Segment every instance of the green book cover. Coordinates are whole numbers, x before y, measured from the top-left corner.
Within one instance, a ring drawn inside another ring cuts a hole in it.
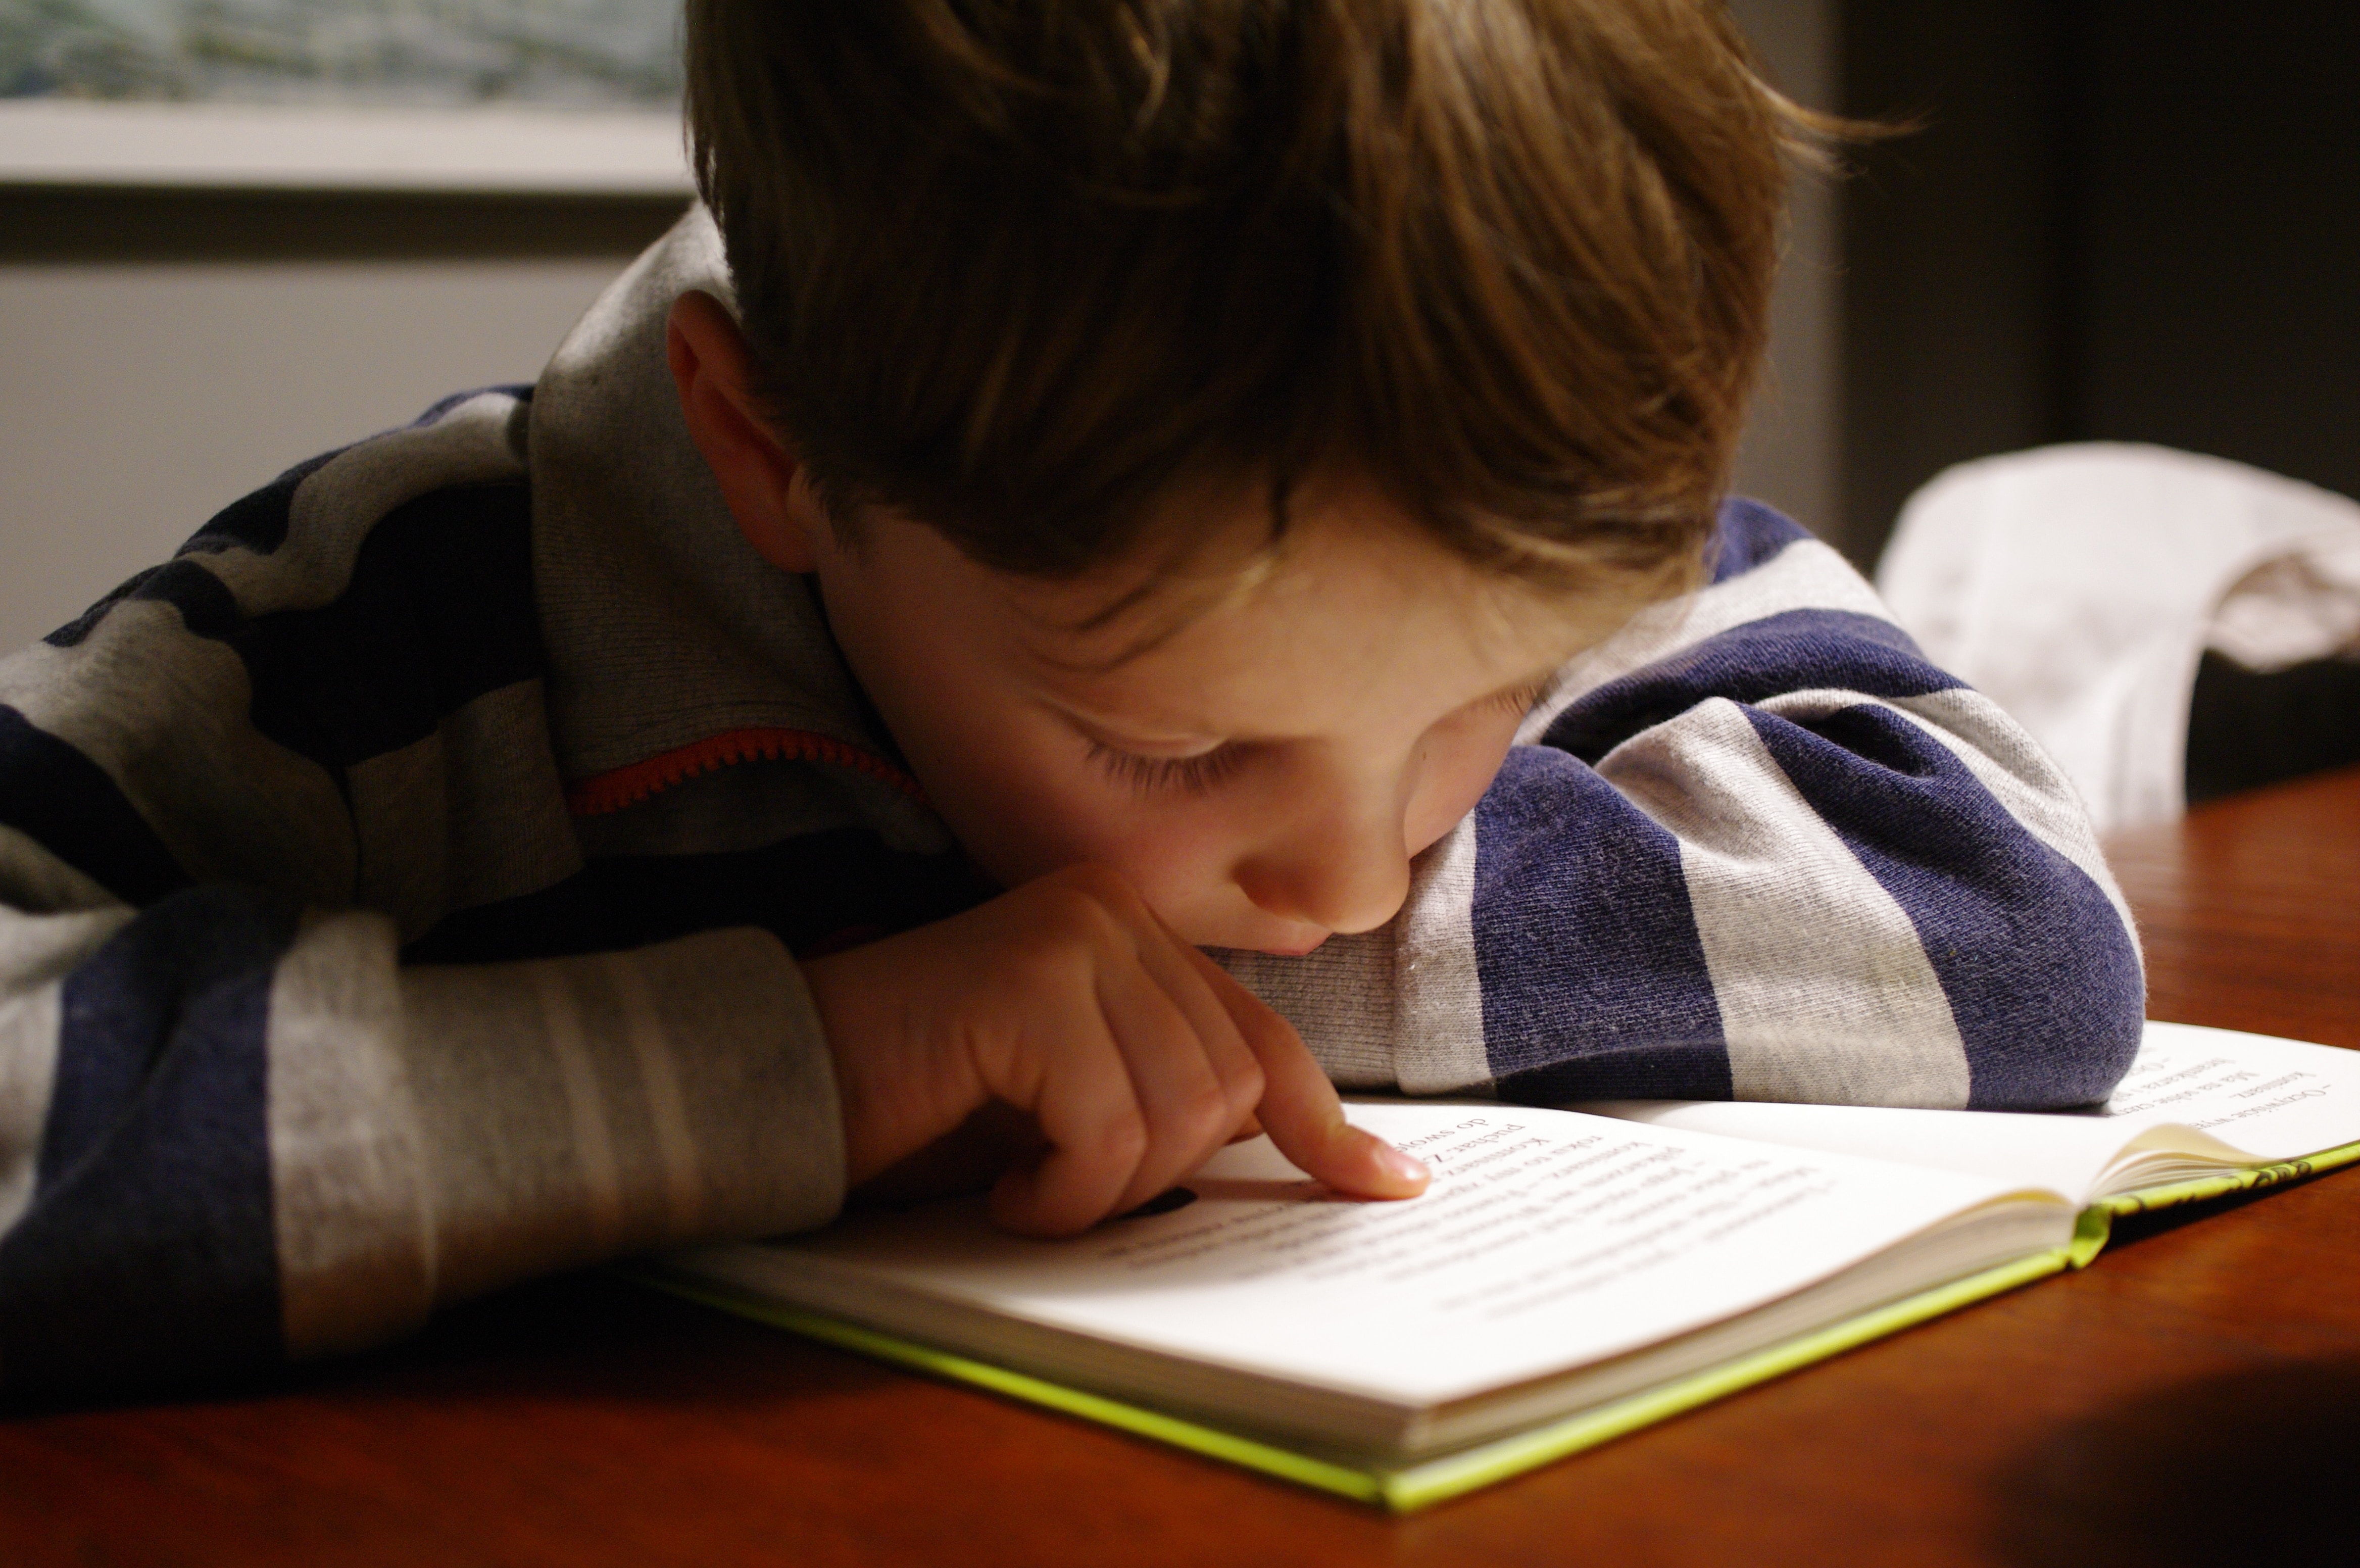
[[[2299,1158],[2246,1168],[2114,1195],[2103,1201],[2101,1206],[2111,1215],[2120,1217],[2194,1202],[2297,1180],[2360,1161],[2360,1142],[2354,1142]]]
[[[853,1352],[1094,1421],[1345,1497],[1405,1514],[1491,1485],[2083,1262],[2078,1244],[1974,1274],[1732,1362],[1491,1442],[1397,1467],[1366,1465],[1303,1451],[1084,1390],[652,1266],[632,1270],[634,1277],[656,1288]]]

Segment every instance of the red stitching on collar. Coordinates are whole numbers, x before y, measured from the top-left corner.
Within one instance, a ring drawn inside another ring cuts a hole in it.
[[[924,806],[928,804],[923,786],[908,773],[876,756],[828,736],[789,729],[756,728],[727,731],[642,761],[589,777],[568,786],[565,798],[570,814],[579,817],[607,815],[627,808],[692,777],[734,764],[755,761],[808,761],[845,767],[889,784]]]

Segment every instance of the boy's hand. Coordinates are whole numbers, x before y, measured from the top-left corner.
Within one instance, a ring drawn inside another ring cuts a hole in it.
[[[952,1132],[987,1103],[1003,1102],[1032,1118],[1047,1148],[1036,1164],[1002,1174],[991,1198],[994,1215],[1007,1228],[1034,1235],[1068,1235],[1155,1196],[1257,1119],[1281,1152],[1311,1175],[1343,1193],[1377,1198],[1412,1197],[1426,1185],[1423,1166],[1346,1122],[1336,1093],[1292,1026],[1165,927],[1116,872],[1082,865],[1049,874],[954,918],[803,965],[834,1056],[843,1108],[849,1181],[856,1186]]]

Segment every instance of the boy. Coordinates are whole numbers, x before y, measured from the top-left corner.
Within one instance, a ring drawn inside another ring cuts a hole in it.
[[[1754,79],[1725,16],[1691,1],[789,7],[704,0],[689,6],[691,117],[707,205],[618,280],[530,390],[479,392],[294,472],[215,519],[180,554],[0,670],[0,1377],[53,1387],[246,1367],[380,1341],[446,1301],[538,1271],[649,1247],[818,1224],[860,1183],[903,1190],[991,1178],[1003,1223],[1063,1234],[1124,1210],[1254,1125],[1342,1191],[1408,1196],[1418,1168],[1343,1124],[1329,1081],[1422,1092],[1785,1097],[2035,1107],[2101,1098],[2136,1047],[2137,949],[2085,821],[2056,772],[1993,707],[1928,666],[1831,553],[1761,508],[1717,505],[1763,334],[1788,111]]]

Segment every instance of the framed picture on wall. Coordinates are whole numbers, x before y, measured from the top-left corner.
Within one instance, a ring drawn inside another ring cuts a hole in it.
[[[33,184],[670,193],[688,190],[678,118],[680,0],[0,0],[0,183]]]

